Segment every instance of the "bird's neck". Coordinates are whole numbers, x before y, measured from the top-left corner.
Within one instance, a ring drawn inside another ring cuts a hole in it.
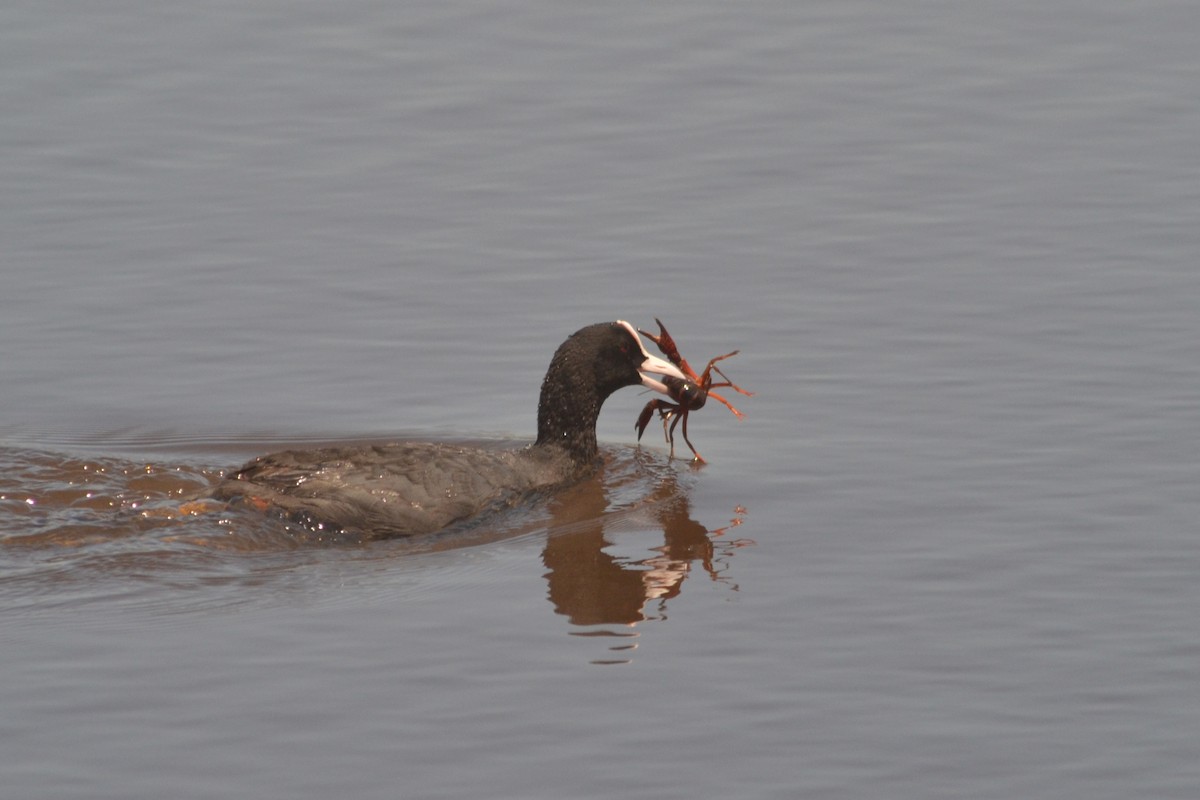
[[[592,464],[599,455],[595,429],[603,399],[586,375],[552,365],[542,385],[538,411],[538,432],[537,445],[559,447],[567,451],[573,460],[581,464]]]

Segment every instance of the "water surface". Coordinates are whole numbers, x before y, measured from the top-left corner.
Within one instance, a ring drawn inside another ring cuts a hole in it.
[[[17,4],[0,9],[0,475],[0,779],[20,798],[363,797],[1194,798],[1200,789],[1198,653],[1200,308],[1200,70],[1195,6],[1182,2],[609,4],[605,6],[263,2],[196,6]],[[689,426],[707,467],[670,460],[654,426],[637,450],[632,425],[647,398],[625,389],[606,404],[599,430],[607,464],[598,479],[460,536],[416,542],[312,542],[274,521],[227,512],[179,513],[185,498],[258,453],[311,442],[467,438],[517,446],[534,434],[538,384],[555,346],[582,325],[621,317],[645,327],[661,316],[693,364],[739,347],[726,372],[750,390],[742,423],[712,403]]]

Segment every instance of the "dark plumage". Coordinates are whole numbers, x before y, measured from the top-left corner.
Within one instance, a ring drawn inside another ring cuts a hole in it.
[[[602,402],[620,387],[641,384],[665,393],[663,385],[641,372],[684,377],[671,363],[650,355],[631,324],[621,321],[587,326],[571,336],[556,350],[540,389],[537,443],[517,450],[488,450],[437,443],[407,443],[280,452],[255,459],[217,486],[214,497],[225,500],[240,500],[313,528],[351,532],[370,537],[397,536],[427,533],[581,480],[596,469],[598,454],[595,428]]]

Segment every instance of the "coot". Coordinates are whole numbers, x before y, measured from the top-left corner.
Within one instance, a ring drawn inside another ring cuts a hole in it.
[[[677,367],[647,352],[634,327],[624,320],[590,325],[574,333],[556,350],[540,389],[537,443],[521,449],[492,450],[463,447],[444,443],[409,443],[287,451],[257,458],[220,483],[214,492],[217,499],[244,503],[316,530],[346,532],[365,537],[403,536],[432,532],[581,480],[598,467],[596,424],[603,401],[620,387],[640,384],[665,394],[665,385],[641,372],[685,378]]]

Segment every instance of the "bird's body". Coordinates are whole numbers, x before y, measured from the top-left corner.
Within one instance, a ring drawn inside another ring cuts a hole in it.
[[[443,443],[399,442],[390,444],[286,451],[257,458],[218,488],[217,496],[222,499],[241,498],[312,528],[359,532],[374,537],[430,533],[457,522],[520,503],[534,494],[573,482],[575,472],[564,452],[531,447],[518,450],[489,450]]]
[[[442,443],[406,443],[286,451],[257,458],[220,483],[213,493],[217,499],[244,502],[312,528],[351,532],[368,538],[429,533],[580,481],[597,467],[597,447],[595,427],[601,405],[611,393],[624,386],[642,384],[661,392],[663,385],[640,372],[682,377],[676,367],[647,353],[631,324],[620,321],[589,326],[572,335],[555,353],[542,385],[538,414],[538,440],[524,449],[485,449]]]

